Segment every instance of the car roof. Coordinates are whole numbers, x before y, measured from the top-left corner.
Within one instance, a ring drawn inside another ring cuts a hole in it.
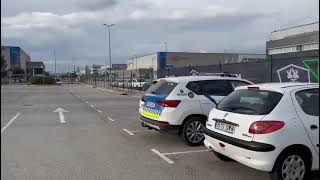
[[[233,80],[244,81],[249,83],[253,83],[245,79],[233,77],[229,77],[213,76],[180,76],[178,77],[172,77],[162,78],[159,80],[165,80],[167,81],[179,83],[184,82],[195,81],[212,80]]]
[[[245,86],[238,87],[235,89],[245,89],[249,87],[259,87],[259,89],[275,91],[282,93],[286,92],[284,91],[289,91],[301,88],[310,87],[310,88],[315,87],[319,87],[319,84],[317,83],[310,83],[292,82],[288,82],[282,83],[277,82],[273,83],[266,83],[256,84]]]

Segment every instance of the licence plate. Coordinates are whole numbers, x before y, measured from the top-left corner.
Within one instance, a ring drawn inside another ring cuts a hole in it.
[[[155,107],[155,103],[151,102],[147,102],[146,105],[148,107],[154,108]]]
[[[235,132],[235,126],[230,124],[225,123],[218,121],[216,121],[215,125],[215,129],[221,130],[232,134]]]

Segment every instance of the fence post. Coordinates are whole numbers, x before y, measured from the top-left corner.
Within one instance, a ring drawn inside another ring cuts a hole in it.
[[[123,73],[123,82],[122,87],[124,92],[124,82],[125,84],[124,79],[124,70]]]

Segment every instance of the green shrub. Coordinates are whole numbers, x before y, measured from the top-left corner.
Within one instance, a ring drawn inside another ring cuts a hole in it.
[[[55,83],[55,78],[53,77],[47,77],[49,76],[44,77],[38,76],[33,76],[35,77],[31,77],[29,80],[30,83],[33,84],[55,84],[56,82]]]

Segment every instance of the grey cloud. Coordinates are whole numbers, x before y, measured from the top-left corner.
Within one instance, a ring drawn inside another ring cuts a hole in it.
[[[113,6],[117,4],[117,1],[115,0],[81,0],[76,3],[81,9],[90,10],[99,10],[107,8],[111,6]]]

